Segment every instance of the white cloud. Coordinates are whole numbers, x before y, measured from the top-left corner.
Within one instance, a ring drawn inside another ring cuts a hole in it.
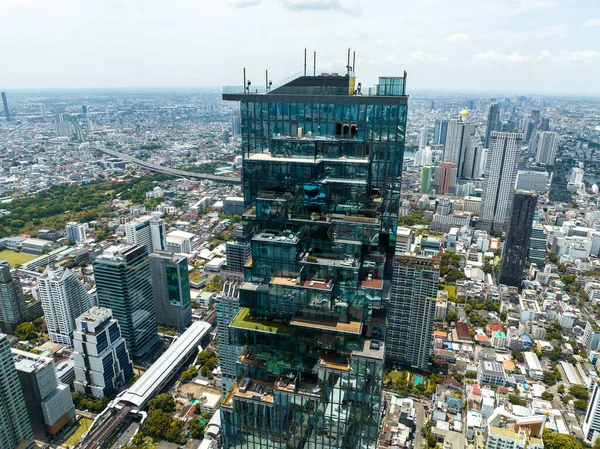
[[[541,60],[548,60],[552,58],[552,54],[549,51],[545,50],[541,50],[538,56],[538,59]]]
[[[446,62],[450,59],[446,57],[435,56],[420,50],[411,53],[410,56],[411,59],[419,61],[434,62]]]
[[[567,56],[570,61],[577,62],[600,62],[600,52],[592,50],[586,50],[584,51],[579,51],[567,52]]]
[[[322,11],[329,10],[342,12],[348,14],[360,15],[361,11],[360,6],[357,0],[282,0],[281,1],[284,7],[291,10],[304,11]]]
[[[588,28],[593,27],[600,27],[600,18],[591,18],[584,23],[584,27]]]
[[[233,0],[229,3],[233,6],[239,8],[246,8],[260,5],[262,1],[263,0]]]
[[[518,51],[511,53],[501,53],[494,50],[490,50],[484,53],[477,53],[474,57],[476,60],[493,62],[508,63],[521,63],[531,59],[533,57],[530,55],[521,55]]]
[[[468,34],[462,33],[454,33],[446,38],[447,41],[452,42],[468,41],[470,38]]]

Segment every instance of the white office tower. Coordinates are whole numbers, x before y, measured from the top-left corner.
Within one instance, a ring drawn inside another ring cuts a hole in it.
[[[50,339],[54,343],[68,346],[72,346],[72,338],[75,327],[75,319],[84,312],[92,307],[92,299],[78,279],[71,271],[62,267],[58,267],[51,263],[47,267],[43,274],[38,280],[38,294],[42,305]]]
[[[593,391],[590,401],[589,401],[582,429],[584,437],[584,442],[592,446],[596,440],[600,437],[600,386],[596,384]]]
[[[557,152],[558,144],[558,134],[555,132],[548,131],[544,131],[539,134],[537,145],[536,158],[536,163],[545,165],[549,166],[553,166],[555,161]]]
[[[453,119],[448,122],[444,152],[443,161],[455,164],[457,168],[457,177],[460,179],[472,179],[473,175],[477,170],[474,166],[474,159],[481,160],[476,156],[475,143],[475,136],[476,124],[468,122],[469,110],[461,111],[458,119]]]
[[[68,121],[64,121],[64,113],[59,113],[56,118],[55,125],[55,129],[57,137],[71,137],[73,134],[73,129],[72,124]]]
[[[432,165],[432,152],[431,147],[425,147],[420,149],[415,153],[414,166],[419,167],[428,165]]]
[[[546,192],[549,179],[549,174],[546,172],[529,171],[523,170],[519,170],[517,176],[516,185],[515,190],[534,191],[540,193]]]
[[[236,363],[241,354],[244,347],[233,344],[230,340],[229,325],[238,313],[240,309],[239,302],[239,287],[241,283],[234,281],[226,281],[223,286],[222,292],[216,301],[217,323],[217,327],[219,346],[219,353],[222,376],[222,395],[224,396],[228,392],[236,377]]]
[[[570,183],[578,187],[582,185],[584,180],[585,172],[580,168],[576,167],[572,169],[572,170]]]
[[[504,228],[511,211],[515,190],[515,185],[517,173],[517,157],[523,134],[503,131],[493,131],[491,137],[491,147],[487,158],[486,175],[482,196],[480,215],[480,222],[485,229],[491,229],[500,231]]]
[[[126,243],[136,245],[145,246],[148,255],[154,251],[164,250],[166,246],[166,228],[162,212],[152,212],[151,215],[141,217],[135,220],[125,224]]]
[[[133,376],[133,366],[118,323],[112,316],[112,310],[100,307],[94,307],[76,319],[76,329],[74,333],[74,351],[75,373],[76,379],[74,383],[75,390],[81,393],[102,397],[109,396],[116,392],[119,386],[125,385]]]
[[[419,150],[423,149],[427,146],[427,142],[428,132],[426,127],[422,127],[420,130],[419,135],[419,141],[418,146]]]
[[[44,104],[41,104],[40,107],[40,111],[43,121],[45,122],[47,118],[47,114],[46,107]]]
[[[66,239],[76,244],[80,244],[86,241],[86,230],[89,226],[86,224],[82,224],[75,222],[69,222],[65,227],[66,235]]]
[[[27,407],[27,411],[35,438],[43,440],[50,436],[56,436],[75,416],[75,407],[73,403],[70,389],[68,385],[58,382],[54,367],[53,359],[28,352],[12,349],[13,360]]]

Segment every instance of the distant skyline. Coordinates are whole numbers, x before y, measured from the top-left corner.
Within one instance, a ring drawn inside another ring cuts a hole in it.
[[[157,0],[0,0],[0,41],[2,45],[2,69],[0,73],[0,90],[47,88],[135,88],[168,87],[179,88],[212,87],[242,83],[242,68],[246,67],[248,77],[256,86],[264,83],[265,69],[269,69],[269,78],[276,82],[303,69],[303,49],[308,48],[308,72],[312,74],[312,51],[317,50],[317,71],[345,73],[347,47],[356,51],[358,77],[365,87],[375,84],[378,75],[401,75],[405,69],[408,73],[408,89],[475,92],[480,91],[506,91],[527,93],[600,95],[600,3],[596,0],[453,0],[371,0],[172,0],[168,2]]]

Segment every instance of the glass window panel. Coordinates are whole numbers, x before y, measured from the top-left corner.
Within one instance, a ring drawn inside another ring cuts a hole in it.
[[[342,120],[342,105],[340,104],[336,104],[335,107],[335,121],[337,122],[341,122]]]
[[[355,123],[358,119],[358,105],[350,105],[350,120]]]
[[[298,107],[296,103],[291,103],[290,106],[290,116],[291,120],[297,120],[298,116]]]

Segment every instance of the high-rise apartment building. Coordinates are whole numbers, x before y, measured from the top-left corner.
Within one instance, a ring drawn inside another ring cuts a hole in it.
[[[519,151],[522,134],[502,131],[493,131],[491,138],[491,147],[487,157],[486,174],[482,196],[480,215],[480,221],[482,226],[487,229],[501,230],[506,226],[513,200],[515,189],[514,190],[517,172],[517,156]]]
[[[475,169],[475,164],[480,163],[477,154],[475,142],[475,138],[476,124],[468,122],[469,111],[465,110],[460,113],[459,119],[451,119],[448,123],[444,152],[443,161],[452,163],[456,165],[458,178],[462,178],[473,179],[475,170],[477,173],[475,177],[479,177],[478,170]]]
[[[436,120],[434,130],[434,134],[433,145],[445,145],[447,132],[448,120]]]
[[[11,117],[8,104],[7,97],[5,92],[1,92],[0,94],[2,98],[3,105],[5,117],[7,122],[11,120]]]
[[[549,174],[544,171],[543,172],[533,171],[519,170],[517,174],[515,190],[534,191],[540,193],[544,193],[548,190]]]
[[[536,163],[545,165],[549,166],[553,166],[555,161],[557,152],[558,144],[558,135],[556,132],[545,131],[541,132],[537,142],[536,157]]]
[[[64,114],[59,112],[56,117],[55,124],[55,132],[58,137],[73,137],[74,129],[70,121],[65,121]]]
[[[0,448],[13,449],[17,448],[22,449],[32,449],[36,446],[33,441],[33,434],[28,415],[27,408],[15,366],[9,342],[6,335],[0,333]]]
[[[79,244],[85,242],[86,238],[86,230],[89,226],[86,224],[82,224],[75,222],[69,222],[65,227],[67,241],[68,240],[75,244]]]
[[[546,248],[547,236],[543,225],[538,222],[534,222],[532,226],[528,257],[528,261],[537,265],[538,269],[543,270],[545,265]]]
[[[530,241],[537,202],[538,197],[536,193],[523,191],[517,191],[514,198],[509,228],[503,251],[499,279],[499,283],[511,286],[520,287],[524,274],[525,261],[529,252]]]
[[[20,281],[12,277],[9,262],[0,259],[0,327],[2,331],[9,334],[13,334],[18,325],[29,318],[29,316]]]
[[[221,294],[216,298],[217,324],[217,329],[219,345],[219,358],[222,375],[222,393],[224,397],[233,384],[236,378],[236,363],[245,347],[233,344],[230,339],[229,332],[229,325],[239,312],[240,308],[239,303],[239,288],[241,283],[236,280],[224,282]]]
[[[252,253],[250,238],[244,234],[243,228],[241,226],[233,229],[233,240],[228,241],[226,244],[226,250],[227,270],[238,273],[242,273],[246,264]]]
[[[379,429],[387,303],[384,299],[389,287],[398,212],[406,118],[405,77],[381,78],[373,89],[362,88],[350,72],[346,76],[332,75],[301,76],[279,87],[256,92],[254,87],[225,88],[224,100],[241,101],[243,172],[246,229],[251,237],[252,261],[245,269],[245,281],[239,287],[240,310],[229,325],[230,343],[244,348],[236,364],[236,378],[221,405],[224,448],[263,448],[351,446],[361,449],[375,448]]]
[[[134,377],[133,367],[125,341],[122,336],[120,325],[113,317],[112,310],[100,307],[93,307],[76,319],[76,328],[73,341],[74,349],[73,357],[75,364],[75,378],[74,387],[76,391],[85,394],[90,394],[96,397],[108,397],[115,393],[119,387],[128,383]]]
[[[182,332],[192,321],[188,265],[188,260],[186,256],[181,254],[174,254],[164,251],[156,251],[149,255],[149,260],[155,311],[157,324],[173,327]]]
[[[441,162],[434,170],[433,186],[437,194],[446,194],[450,192],[454,192],[456,187],[457,175],[457,168],[455,164],[447,162]]]
[[[37,279],[38,292],[41,302],[50,339],[54,343],[68,346],[72,346],[72,338],[75,327],[75,319],[85,311],[92,307],[92,299],[77,277],[70,270],[50,263],[41,277]]]
[[[166,231],[164,218],[162,213],[154,211],[151,215],[142,217],[125,224],[125,234],[127,243],[133,245],[140,245],[144,246],[149,254],[154,251],[164,250],[166,246]]]
[[[425,147],[418,150],[415,154],[414,162],[414,166],[422,167],[428,165],[432,165],[433,152],[430,147]]]
[[[431,183],[432,167],[429,165],[427,165],[422,167],[421,172],[421,177],[420,192],[423,193],[429,193],[429,192],[431,188]]]
[[[41,356],[24,351],[13,349],[12,353],[31,426],[35,438],[42,439],[57,435],[75,416],[75,410],[69,386],[58,381],[55,373],[53,359]]]
[[[106,249],[93,263],[99,306],[111,309],[118,322],[130,353],[134,357],[146,357],[159,341],[158,337],[148,255],[144,246],[126,245],[115,245]]]
[[[489,107],[487,123],[485,139],[484,146],[489,149],[491,144],[492,132],[500,129],[500,121],[499,108],[498,103],[492,102]]]
[[[409,367],[420,370],[428,371],[433,348],[432,342],[437,293],[439,286],[439,256],[427,256],[398,252],[395,256],[394,276],[392,282],[387,328],[385,357],[387,363],[394,368]]]

